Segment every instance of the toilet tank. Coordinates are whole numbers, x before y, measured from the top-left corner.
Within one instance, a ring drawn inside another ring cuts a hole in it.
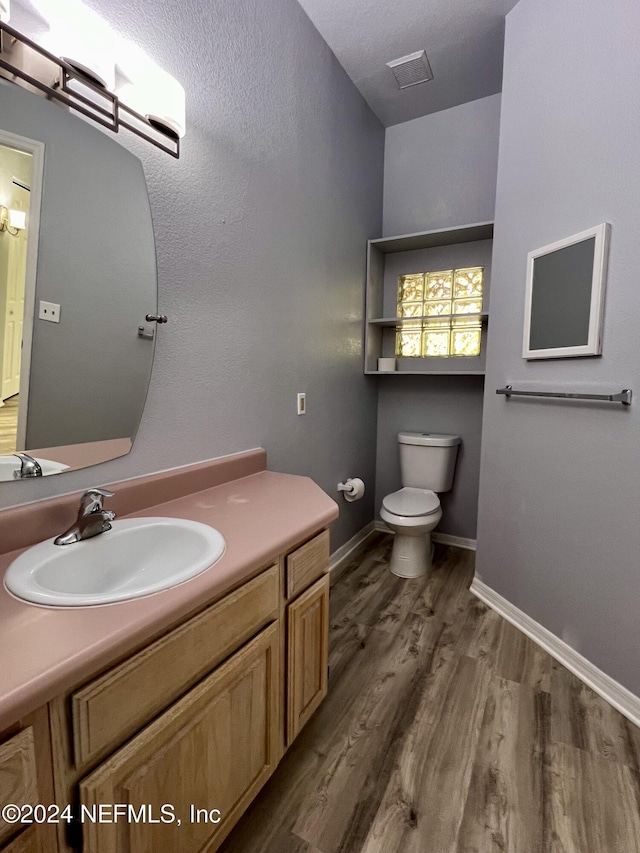
[[[461,440],[459,436],[432,433],[402,432],[398,433],[402,486],[426,489],[439,493],[451,490],[459,445]]]

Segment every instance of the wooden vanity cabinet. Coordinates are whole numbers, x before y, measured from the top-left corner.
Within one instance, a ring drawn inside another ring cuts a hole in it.
[[[59,851],[73,850],[138,853],[154,850],[214,851],[279,762],[283,750],[279,731],[281,711],[280,622],[281,594],[280,566],[276,563],[217,602],[114,667],[50,702],[57,803],[70,802],[83,819],[75,827],[58,827]],[[99,804],[145,806],[144,819],[137,823],[127,816],[105,816],[113,822],[93,823]],[[220,809],[222,822],[190,825],[190,805],[210,810]],[[174,823],[162,823],[161,807],[166,804],[174,807]]]
[[[0,738],[0,797],[6,802],[30,801],[72,806],[81,819],[71,826],[64,824],[5,831],[0,823],[0,853],[68,853],[82,848],[83,853],[214,853],[277,766],[283,754],[327,694],[329,603],[329,535],[326,529],[295,548],[246,583],[121,662],[50,701],[37,725],[46,732],[49,764],[49,785],[34,789],[32,781],[43,777],[34,770],[36,737],[16,727],[9,742],[22,789],[8,792],[2,789],[2,742]],[[133,811],[115,815],[113,805],[122,804]],[[100,805],[108,809],[98,823]]]
[[[117,823],[85,823],[83,853],[132,853],[161,850],[165,853],[215,850],[274,770],[278,760],[279,660],[279,624],[274,622],[80,783],[80,802],[90,810],[102,803],[131,803],[145,808],[145,821],[138,823],[125,817]]]
[[[73,755],[75,764],[80,768],[87,768],[122,744],[227,658],[264,627],[279,618],[279,565],[274,565],[138,653],[72,693],[70,698],[73,736]]]
[[[325,530],[289,554],[286,559],[286,589],[288,602],[286,609],[287,641],[286,742],[289,746],[326,696],[328,688],[329,584],[329,533]]]

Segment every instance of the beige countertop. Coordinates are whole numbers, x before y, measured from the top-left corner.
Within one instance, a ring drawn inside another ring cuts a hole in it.
[[[209,524],[219,530],[226,540],[226,552],[215,565],[198,576],[171,589],[126,602],[94,607],[66,608],[42,607],[21,602],[13,597],[2,587],[0,591],[0,732],[55,696],[125,655],[243,583],[276,558],[335,519],[338,514],[337,505],[310,478],[276,473],[265,470],[132,512],[127,516],[165,516],[187,518]],[[22,549],[0,554],[0,577]]]

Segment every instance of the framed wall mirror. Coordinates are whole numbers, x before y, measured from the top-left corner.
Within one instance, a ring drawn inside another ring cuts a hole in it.
[[[531,252],[527,262],[523,353],[523,359],[537,359],[600,355],[608,247],[610,226],[607,222]]]
[[[13,480],[22,463],[14,454],[22,450],[40,461],[43,475],[93,465],[130,451],[143,411],[153,360],[156,326],[144,319],[158,310],[155,244],[146,183],[140,161],[113,139],[66,110],[0,78],[0,481]]]

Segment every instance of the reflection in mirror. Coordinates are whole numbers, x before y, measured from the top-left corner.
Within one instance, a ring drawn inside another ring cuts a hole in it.
[[[32,155],[0,143],[0,351],[2,355],[2,371],[0,375],[0,405],[4,410],[0,422],[0,454],[13,453],[17,447],[17,421],[19,401],[21,359],[26,273],[27,245],[29,237],[29,200],[32,172]],[[16,216],[14,212],[24,213],[24,218]]]
[[[141,418],[153,359],[156,325],[145,320],[146,314],[157,312],[155,249],[148,196],[140,162],[112,138],[36,95],[0,80],[0,378],[0,481],[16,478],[26,467],[13,453],[23,451],[36,458],[44,475],[94,464],[128,453]]]

